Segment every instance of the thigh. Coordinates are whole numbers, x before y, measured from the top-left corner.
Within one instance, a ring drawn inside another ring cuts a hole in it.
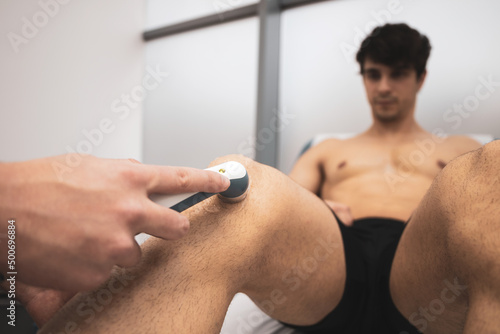
[[[391,270],[390,285],[391,294],[395,305],[406,319],[423,333],[462,333],[466,317],[469,289],[453,264],[453,255],[449,248],[450,216],[449,210],[442,205],[441,197],[451,195],[445,191],[447,186],[440,174],[435,180],[408,222],[397,249]]]
[[[467,284],[458,276],[450,265],[449,257],[445,239],[446,231],[439,225],[439,221],[419,209],[414,214],[404,232],[394,258],[390,279],[390,291],[394,303],[402,315],[419,330],[424,333],[462,333],[467,310],[468,294]]]

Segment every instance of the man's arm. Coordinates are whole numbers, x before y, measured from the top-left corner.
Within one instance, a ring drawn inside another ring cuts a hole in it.
[[[312,192],[319,195],[324,178],[323,164],[325,156],[327,153],[326,147],[331,145],[330,141],[337,141],[332,139],[321,143],[307,150],[298,160],[289,174],[289,177],[303,187]]]
[[[338,144],[342,141],[335,139],[329,139],[311,148],[302,155],[296,163],[289,175],[289,177],[303,187],[319,196],[323,182],[325,182],[324,165],[324,160],[329,154],[333,154],[336,152]],[[326,200],[325,202],[336,214],[340,218],[344,224],[349,225],[353,224],[353,219],[350,207],[342,203]]]

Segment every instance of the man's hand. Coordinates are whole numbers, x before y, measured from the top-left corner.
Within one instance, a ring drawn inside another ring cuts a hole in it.
[[[338,217],[345,225],[350,226],[353,224],[353,217],[351,212],[350,207],[342,203],[332,201],[328,200],[325,200],[325,202],[335,213]]]
[[[229,180],[217,173],[189,168],[144,165],[132,160],[121,160],[101,159],[85,155],[78,165],[65,173],[61,179],[53,166],[66,164],[66,155],[55,157],[16,163],[0,164],[0,272],[12,271],[7,269],[7,224],[9,219],[15,219],[16,264],[17,279],[29,285],[71,291],[89,290],[96,287],[107,279],[113,266],[132,266],[139,262],[141,254],[140,249],[134,239],[135,235],[142,232],[166,239],[178,239],[190,229],[187,218],[176,212],[152,202],[147,196],[152,193],[221,192],[228,188]]]

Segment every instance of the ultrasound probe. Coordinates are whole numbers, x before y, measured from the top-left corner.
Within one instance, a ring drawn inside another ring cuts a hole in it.
[[[229,161],[206,169],[205,170],[217,172],[230,179],[230,185],[228,189],[220,193],[215,193],[199,192],[169,195],[157,194],[153,194],[149,197],[155,202],[163,206],[168,207],[178,212],[181,212],[198,203],[216,194],[218,195],[221,200],[230,203],[236,203],[242,201],[246,196],[246,192],[249,185],[249,179],[247,171],[241,163],[233,161]]]

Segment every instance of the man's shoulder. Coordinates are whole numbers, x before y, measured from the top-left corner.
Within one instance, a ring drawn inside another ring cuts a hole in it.
[[[322,151],[341,150],[348,149],[354,145],[355,145],[359,136],[344,139],[334,138],[328,138],[323,140],[319,143],[312,147],[316,150],[318,151]]]
[[[360,148],[367,148],[365,147],[371,143],[358,136],[347,138],[346,139],[330,138],[324,140],[319,143],[311,148],[311,156],[315,156],[318,161],[323,162],[339,159],[342,157],[345,158],[349,156],[355,156]]]
[[[461,154],[477,149],[481,147],[481,145],[479,142],[468,136],[460,135],[451,135],[444,138],[443,144],[446,148],[454,151]]]
[[[328,138],[323,140],[314,146],[313,147],[313,148],[318,150],[329,149],[333,147],[338,147],[342,145],[342,143],[346,140],[335,138]]]

